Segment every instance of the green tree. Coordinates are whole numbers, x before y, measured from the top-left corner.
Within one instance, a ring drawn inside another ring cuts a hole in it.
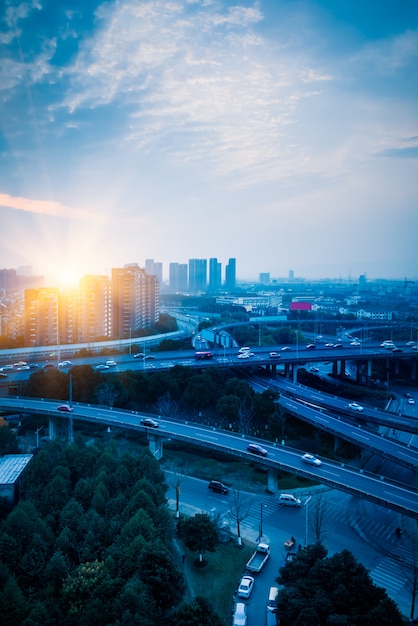
[[[180,518],[177,528],[179,535],[190,550],[195,551],[199,553],[199,562],[203,563],[203,555],[204,551],[215,551],[218,541],[218,537],[216,524],[211,520],[207,514],[203,513],[199,513],[194,516],[189,518]]]
[[[181,599],[185,591],[185,585],[183,575],[175,564],[170,553],[161,541],[157,541],[147,544],[141,554],[139,560],[139,567],[140,577],[143,582],[150,587],[151,593],[157,605],[162,608],[167,609],[176,606]]]
[[[184,602],[175,612],[172,626],[223,626],[224,623],[215,611],[209,600],[201,596],[197,596],[190,602]]]
[[[290,563],[280,569],[277,582],[285,588],[279,592],[278,605],[281,626],[292,626],[298,623],[302,626],[314,624],[324,625],[359,626],[381,625],[400,626],[404,625],[405,621],[396,605],[387,595],[385,590],[376,586],[365,568],[347,549],[328,558],[326,549],[319,541],[301,550]]]

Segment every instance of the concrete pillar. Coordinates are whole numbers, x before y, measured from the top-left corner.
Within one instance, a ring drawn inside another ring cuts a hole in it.
[[[336,377],[338,373],[338,361],[333,361],[332,366],[332,375]]]
[[[268,492],[272,493],[276,493],[277,492],[278,472],[276,468],[268,468],[268,483],[267,488]]]
[[[368,358],[367,362],[366,381],[367,386],[370,386],[371,382],[372,366],[372,360]]]
[[[341,359],[340,364],[340,371],[341,377],[345,377],[346,365],[346,361],[343,359]]]
[[[157,460],[161,460],[163,456],[163,444],[162,437],[149,433],[148,432],[149,447],[152,454]]]
[[[285,377],[288,381],[290,377],[290,364],[288,363],[286,363],[284,367]]]
[[[54,417],[49,417],[49,427],[48,425],[49,431],[49,440],[51,441],[55,439],[56,439],[57,433],[56,422],[56,418]]]
[[[295,363],[293,366],[293,371],[292,382],[296,384],[297,382],[297,377],[298,367]]]

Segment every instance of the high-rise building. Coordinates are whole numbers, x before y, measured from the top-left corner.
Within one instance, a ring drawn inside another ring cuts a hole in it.
[[[225,274],[225,285],[226,291],[230,293],[236,290],[236,258],[230,258],[226,267]]]
[[[201,293],[206,291],[207,287],[207,259],[189,259],[189,291],[192,293]]]
[[[86,275],[80,280],[79,287],[78,320],[78,342],[83,343],[96,341],[100,338],[112,337],[112,319],[111,315],[112,311],[112,285],[111,281],[107,276],[93,275]]]
[[[176,292],[183,292],[187,291],[188,285],[188,268],[187,264],[181,264],[173,262],[169,264],[169,287],[171,291]]]
[[[221,287],[221,276],[222,266],[220,262],[218,262],[217,258],[211,258],[209,261],[209,281],[208,290],[213,293],[217,292]]]
[[[156,262],[152,259],[145,259],[145,270],[148,275],[155,275],[157,278],[161,289],[163,282],[163,264],[160,262]]]
[[[270,283],[270,273],[266,272],[259,274],[259,280],[260,284],[265,285],[271,284]]]
[[[129,264],[121,268],[112,268],[112,335],[116,338],[129,338],[135,331],[153,326],[159,319],[159,284],[155,275],[149,275],[136,264]]]
[[[41,288],[39,289],[25,289],[24,296],[25,324],[25,345],[29,347],[45,345],[57,345],[60,343],[59,304],[59,290],[56,288]]]

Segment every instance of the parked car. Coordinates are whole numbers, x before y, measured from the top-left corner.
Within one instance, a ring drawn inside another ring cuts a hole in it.
[[[303,455],[302,454],[301,460],[305,463],[316,466],[320,466],[322,463],[320,459],[319,459],[314,455],[307,453]]]
[[[213,492],[224,494],[224,495],[228,494],[228,489],[222,482],[214,480],[211,480],[208,485],[209,490]]]
[[[251,443],[247,445],[247,451],[252,453],[253,454],[260,456],[266,457],[267,455],[267,450],[266,450],[261,446],[257,444]]]
[[[238,597],[245,598],[249,598],[251,594],[254,584],[254,578],[250,576],[246,575],[241,580],[238,589],[237,593]]]
[[[247,626],[247,607],[245,603],[241,602],[237,602],[234,609],[233,618],[233,626]]]
[[[154,428],[158,428],[159,425],[157,421],[151,418],[145,418],[141,420],[140,423],[142,426]]]
[[[64,412],[71,412],[73,411],[73,407],[71,405],[67,404],[62,404],[57,407],[57,410]]]

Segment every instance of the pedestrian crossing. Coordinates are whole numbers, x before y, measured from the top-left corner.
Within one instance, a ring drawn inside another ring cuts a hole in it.
[[[396,598],[396,596],[411,580],[412,572],[413,550],[410,545],[405,544],[398,546],[396,551],[382,558],[378,564],[374,567],[370,568],[370,575],[373,581],[376,585],[385,589],[390,597]]]

